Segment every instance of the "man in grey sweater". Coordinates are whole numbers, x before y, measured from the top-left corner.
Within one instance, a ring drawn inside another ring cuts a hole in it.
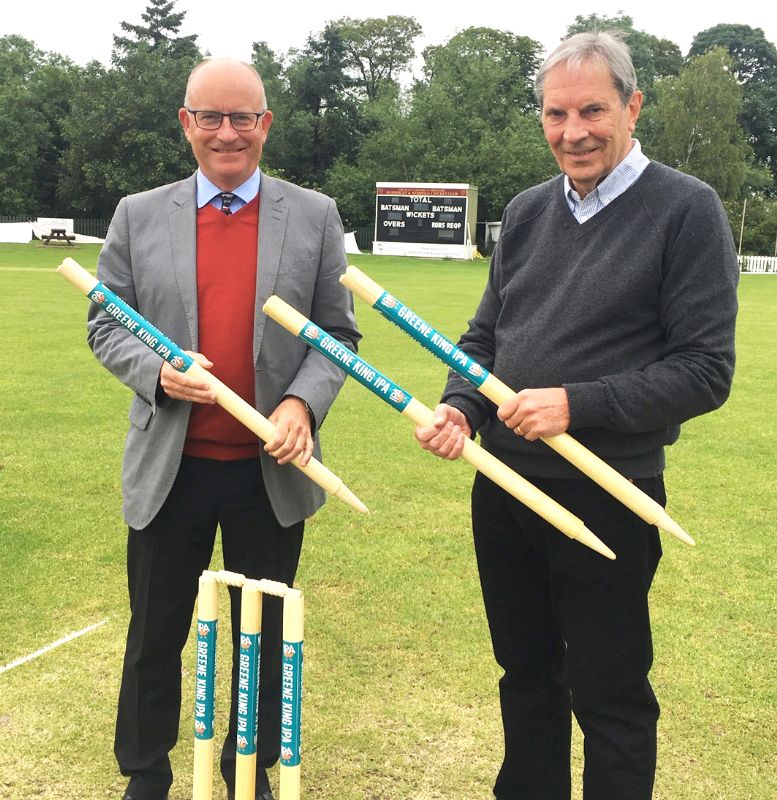
[[[442,457],[458,458],[466,438],[480,432],[484,446],[583,519],[618,555],[612,563],[564,537],[481,475],[476,478],[472,496],[473,532],[484,599],[496,659],[504,671],[500,691],[506,754],[493,790],[498,800],[569,800],[571,713],[575,714],[585,738],[584,800],[649,800],[654,786],[658,706],[648,679],[652,650],[647,594],[661,555],[658,533],[537,439],[568,431],[663,505],[664,448],[678,439],[681,422],[719,407],[728,397],[733,373],[737,264],[731,231],[719,199],[708,185],[648,159],[632,136],[642,103],[627,46],[612,34],[584,32],[564,41],[546,60],[535,79],[544,132],[563,174],[518,195],[507,207],[483,299],[458,346],[519,392],[497,409],[460,377],[451,375],[432,426],[416,429],[421,446]]]

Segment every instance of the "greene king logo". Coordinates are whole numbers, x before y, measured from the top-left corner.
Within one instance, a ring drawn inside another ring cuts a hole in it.
[[[238,733],[237,738],[237,748],[240,750],[245,750],[248,746],[248,740],[246,736]]]
[[[392,296],[386,293],[381,299],[381,304],[388,308],[392,308],[396,307],[398,301]]]
[[[283,643],[283,656],[286,658],[293,658],[296,652],[296,651],[293,645],[289,643]]]
[[[102,304],[105,300],[105,294],[95,289],[90,295],[90,297],[96,304]]]
[[[286,762],[291,760],[293,756],[293,750],[286,746],[281,746],[281,757],[282,761]]]
[[[404,401],[405,395],[400,389],[395,389],[391,392],[390,397],[391,401],[396,403],[400,403]]]
[[[482,376],[483,372],[482,367],[478,364],[471,364],[468,370],[469,373],[476,377]]]
[[[251,646],[251,639],[247,636],[241,635],[240,640],[240,646],[241,650],[249,650]]]
[[[170,361],[171,366],[177,370],[181,369],[184,365],[184,359],[179,356],[174,356]]]
[[[319,335],[318,329],[314,325],[310,325],[305,328],[304,335],[312,340],[317,339]]]
[[[200,720],[195,720],[195,732],[200,735],[204,734],[206,730],[206,726],[204,722]]]
[[[210,631],[210,627],[207,623],[203,622],[198,622],[198,632],[199,636],[204,637],[208,635]]]

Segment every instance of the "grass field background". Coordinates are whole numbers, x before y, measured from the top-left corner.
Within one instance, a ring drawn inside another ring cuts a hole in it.
[[[497,689],[498,671],[491,655],[470,538],[468,504],[472,468],[436,460],[415,447],[411,424],[353,381],[348,381],[323,428],[325,460],[372,509],[365,519],[334,499],[308,524],[298,584],[306,594],[306,654],[303,714],[303,794],[318,800],[444,800],[489,797],[502,750]],[[125,528],[120,515],[120,465],[130,393],[95,362],[85,343],[86,299],[52,271],[65,254],[94,269],[98,247],[0,246],[0,667],[72,632],[106,620],[96,631],[0,675],[0,799],[120,798],[124,785],[112,756],[113,725],[127,615],[124,563]],[[685,424],[682,439],[668,452],[669,511],[698,541],[696,550],[665,536],[663,559],[652,593],[656,663],[651,677],[662,705],[656,799],[665,800],[773,800],[777,795],[777,701],[774,531],[777,490],[775,402],[777,395],[777,278],[745,275],[741,281],[737,376],[731,399],[722,410]],[[487,264],[363,256],[351,260],[455,341],[474,309],[487,274]],[[434,405],[446,378],[444,367],[357,298],[363,356],[428,405]],[[190,646],[184,656],[184,704],[171,800],[191,797],[191,715],[194,659]],[[220,730],[224,731],[226,679],[220,685]],[[580,738],[575,737],[575,770],[581,767]],[[221,647],[221,676],[228,674],[225,648]]]

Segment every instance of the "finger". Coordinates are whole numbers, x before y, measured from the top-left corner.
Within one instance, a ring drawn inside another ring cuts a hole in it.
[[[215,394],[206,382],[195,380],[167,365],[160,373],[160,384],[164,392],[173,399],[204,403],[213,403],[217,400]]]
[[[309,445],[310,431],[306,426],[295,420],[290,422],[283,420],[276,424],[276,436],[265,446],[265,450],[282,464],[288,463],[308,449],[312,452],[312,444]]]
[[[275,450],[271,454],[282,465],[289,463],[298,456],[305,452],[306,443],[305,438],[307,437],[290,434],[284,442]]]
[[[305,445],[299,459],[300,465],[304,467],[309,463],[314,451],[314,444],[313,437],[308,434],[305,438]]]
[[[444,458],[457,458],[453,451],[459,451],[463,446],[461,440],[463,437],[460,427],[456,426],[451,423],[447,423],[443,430],[425,441],[420,442],[422,448],[427,450],[437,456]]]
[[[283,445],[287,438],[289,433],[287,423],[280,421],[275,421],[272,416],[268,419],[275,425],[275,430],[273,436],[266,443],[264,448],[266,452],[274,456],[277,450]]]
[[[524,436],[526,429],[526,419],[524,411],[515,410],[508,415],[505,411],[505,407],[501,406],[497,411],[497,414],[504,424],[518,436]]]
[[[436,454],[443,458],[454,460],[459,457],[463,448],[464,438],[463,434],[458,426],[455,425],[449,436],[439,447]]]
[[[498,406],[497,411],[497,417],[505,423],[517,414],[519,402],[518,395],[517,393],[506,401]],[[516,426],[513,425],[508,427],[514,428]]]

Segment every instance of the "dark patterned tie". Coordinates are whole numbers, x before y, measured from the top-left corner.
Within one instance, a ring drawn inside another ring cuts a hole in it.
[[[224,192],[220,194],[222,203],[221,208],[222,213],[226,215],[231,215],[232,213],[230,207],[236,196],[234,193]]]

